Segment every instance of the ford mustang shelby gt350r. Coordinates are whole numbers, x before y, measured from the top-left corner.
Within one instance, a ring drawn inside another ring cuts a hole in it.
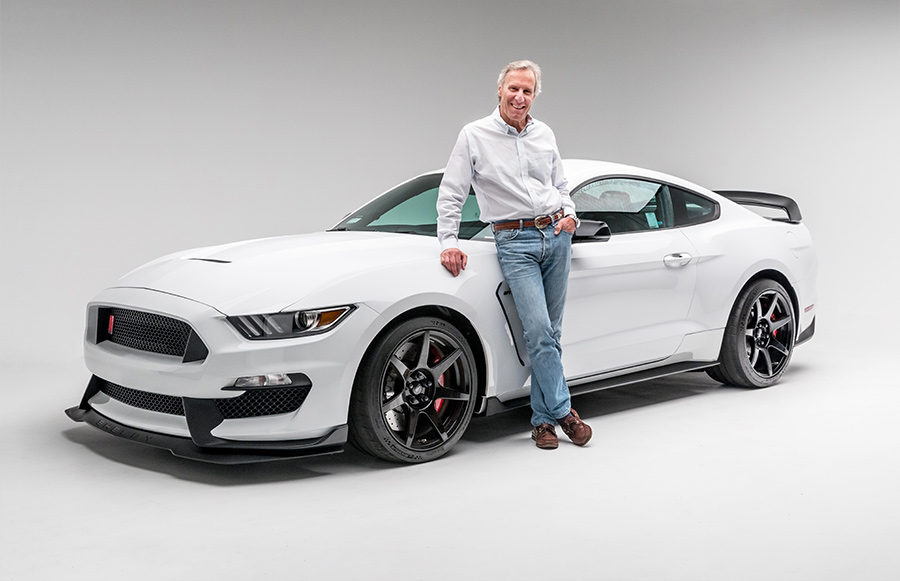
[[[86,364],[92,375],[80,404],[66,414],[119,437],[170,450],[174,455],[220,463],[236,463],[337,452],[348,442],[385,460],[416,463],[441,457],[461,438],[474,413],[487,415],[529,404],[529,366],[518,315],[498,266],[491,228],[481,221],[473,192],[464,207],[459,246],[469,255],[468,268],[456,279],[440,265],[436,229],[436,201],[441,172],[420,175],[377,197],[326,232],[262,239],[185,251],[160,258],[126,275],[88,303],[84,347]],[[748,387],[767,387],[783,376],[794,348],[814,334],[816,256],[796,202],[783,196],[752,192],[714,192],[670,175],[612,163],[566,160],[565,169],[581,223],[574,238],[563,334],[563,361],[571,391],[577,394],[701,368],[719,382]]]

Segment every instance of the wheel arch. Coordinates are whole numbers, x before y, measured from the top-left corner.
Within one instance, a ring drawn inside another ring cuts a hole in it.
[[[800,309],[798,296],[794,287],[783,273],[774,269],[764,269],[751,276],[740,289],[736,297],[739,297],[746,289],[757,281],[763,279],[770,279],[779,283],[788,293],[791,300],[794,318],[798,323],[795,327],[795,334],[799,332]],[[735,302],[739,299],[735,297]]]

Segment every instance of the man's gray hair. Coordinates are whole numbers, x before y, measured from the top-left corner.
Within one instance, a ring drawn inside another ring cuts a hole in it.
[[[535,79],[535,98],[541,93],[541,69],[537,64],[529,60],[519,60],[510,63],[503,68],[498,78],[498,86],[502,87],[504,83],[505,79],[509,72],[516,70],[529,70],[533,72]]]

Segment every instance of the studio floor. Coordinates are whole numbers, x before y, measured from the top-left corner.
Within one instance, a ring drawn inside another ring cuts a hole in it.
[[[897,413],[900,408],[895,341],[874,346],[826,327],[813,341],[799,348],[781,384],[761,391],[721,387],[701,372],[575,398],[575,406],[594,427],[594,440],[583,450],[563,441],[557,451],[537,451],[529,439],[527,410],[475,420],[460,444],[444,459],[424,465],[395,467],[352,450],[333,456],[241,466],[217,466],[190,461],[112,437],[66,418],[62,410],[78,402],[88,374],[77,360],[6,373],[7,396],[2,425],[2,530],[0,534],[0,576],[3,580],[116,578],[132,580],[157,579],[529,579],[571,577],[584,579],[787,580],[889,580],[900,575],[900,470]]]

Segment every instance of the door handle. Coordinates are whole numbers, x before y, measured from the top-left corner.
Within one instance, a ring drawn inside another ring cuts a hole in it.
[[[688,264],[692,260],[692,256],[688,253],[671,253],[673,254],[666,255],[663,260],[666,267],[682,267]]]

